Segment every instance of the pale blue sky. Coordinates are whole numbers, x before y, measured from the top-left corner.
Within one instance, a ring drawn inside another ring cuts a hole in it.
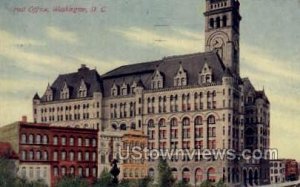
[[[48,83],[54,81],[58,74],[76,71],[80,64],[85,63],[91,67],[96,67],[99,72],[103,73],[113,68],[126,64],[158,59],[165,56],[203,51],[204,35],[204,19],[203,15],[204,7],[204,0],[113,0],[83,0],[79,1],[71,0],[2,0],[0,6],[0,125],[4,125],[17,120],[23,115],[27,115],[31,118],[31,101],[33,94],[37,91],[42,95]],[[300,67],[300,20],[300,0],[241,0],[241,12],[243,19],[241,25],[241,74],[250,78],[257,89],[265,88],[271,102],[271,145],[278,148],[280,157],[300,158],[300,130],[298,121],[300,121],[299,109],[300,99],[299,91],[300,77],[299,73]],[[94,6],[98,9],[95,13],[80,14],[66,13],[53,13],[51,9],[57,5],[62,6],[73,6],[90,8]],[[32,6],[49,8],[50,12],[33,14],[26,12],[14,12],[14,8],[28,8]],[[100,11],[100,7],[105,7],[105,12]]]

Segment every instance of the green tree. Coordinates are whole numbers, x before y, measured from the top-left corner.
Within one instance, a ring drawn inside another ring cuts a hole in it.
[[[200,187],[214,187],[213,183],[208,180],[205,180],[205,181],[201,183]]]
[[[112,184],[112,177],[107,168],[104,168],[104,169],[101,174],[99,179],[97,181],[93,186],[96,187],[112,187],[117,185]]]
[[[76,177],[68,176],[66,176],[62,178],[56,183],[56,185],[54,186],[59,187],[71,187],[69,186],[76,187],[88,187],[88,182],[84,179]]]
[[[151,178],[147,177],[141,179],[127,180],[123,180],[119,183],[118,187],[150,187],[151,184],[151,187],[152,187],[151,182],[152,181]]]
[[[175,187],[190,187],[190,185],[184,181],[182,180],[178,181],[175,185]]]
[[[158,186],[161,187],[170,187],[174,186],[175,180],[172,175],[172,173],[171,169],[168,164],[166,160],[162,158],[160,158],[158,166],[159,177],[158,180]]]
[[[220,179],[216,185],[216,187],[226,187],[228,186],[224,183],[223,179]]]
[[[16,169],[15,163],[11,160],[1,157],[0,158],[0,186],[3,187],[10,187],[14,185],[16,176],[15,177]]]

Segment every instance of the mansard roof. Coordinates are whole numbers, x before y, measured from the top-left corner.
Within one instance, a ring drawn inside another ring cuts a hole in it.
[[[124,79],[128,84],[132,82],[141,80],[146,90],[147,89],[151,89],[151,79],[155,71],[158,70],[164,75],[164,88],[168,88],[173,87],[174,83],[174,77],[177,73],[177,72],[181,64],[186,73],[188,77],[188,85],[197,85],[198,83],[199,73],[202,69],[206,62],[212,70],[214,77],[214,82],[221,82],[223,75],[225,72],[225,67],[218,55],[214,52],[206,52],[202,53],[199,53],[167,57],[160,60],[148,62],[122,66],[111,71],[110,71],[102,76],[104,89],[104,96],[110,96],[110,89],[114,82],[118,85],[122,85]]]
[[[83,79],[87,87],[87,97],[92,97],[94,92],[102,92],[102,85],[101,81],[100,76],[96,70],[94,69],[90,70],[90,69],[84,66],[82,66],[77,72],[66,74],[59,75],[52,85],[51,84],[51,88],[53,91],[53,101],[58,100],[60,100],[60,92],[63,88],[66,82],[66,85],[67,83],[69,89],[70,99],[78,98],[78,96],[77,92],[78,92],[81,85]]]

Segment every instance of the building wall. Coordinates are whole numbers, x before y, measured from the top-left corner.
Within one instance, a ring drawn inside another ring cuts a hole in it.
[[[42,102],[39,100],[33,100],[33,108],[34,120],[38,123],[51,123],[51,125],[56,126],[68,127],[77,128],[85,128],[96,129],[100,127],[101,121],[101,100],[102,96],[101,93],[94,93],[93,97],[87,97],[70,100],[56,101]]]
[[[30,181],[43,180],[46,184],[50,186],[51,184],[51,179],[50,164],[48,163],[44,164],[32,162],[29,162],[25,163],[21,163],[19,166],[18,174],[20,177],[28,179]]]
[[[271,161],[270,162],[270,180],[271,184],[282,183],[286,181],[286,168],[285,161],[283,160],[273,160]]]

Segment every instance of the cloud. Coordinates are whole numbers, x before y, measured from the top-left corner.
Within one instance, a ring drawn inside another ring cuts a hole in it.
[[[77,44],[79,40],[76,34],[76,33],[68,31],[62,30],[63,29],[56,27],[50,26],[46,28],[46,32],[48,37],[55,40],[62,41],[72,44]]]
[[[0,50],[4,50],[6,48],[11,47],[15,47],[32,46],[44,46],[46,45],[44,42],[32,39],[16,36],[6,31],[2,30],[0,30],[0,39],[1,41],[0,46]]]
[[[186,30],[174,29],[168,33],[168,35],[157,32],[136,27],[132,27],[128,29],[113,29],[112,31],[135,43],[135,44],[140,45],[147,47],[160,48],[175,52],[186,53],[196,52],[200,51],[203,46],[204,42],[198,42],[203,40],[202,35],[203,34],[191,32]]]
[[[272,78],[280,79],[278,78],[300,81],[300,75],[298,71],[287,65],[288,64],[292,64],[288,62],[287,63],[288,59],[284,59],[284,60],[277,58],[276,55],[268,55],[263,49],[245,44],[241,44],[241,55],[242,59],[245,59],[245,62],[242,61],[241,63],[246,63],[247,65],[255,70],[255,72],[261,72],[263,75],[265,80],[267,75],[269,80],[269,78],[274,79]]]

